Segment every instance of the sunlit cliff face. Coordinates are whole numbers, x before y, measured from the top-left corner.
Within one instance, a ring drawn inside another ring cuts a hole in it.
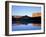
[[[33,12],[32,17],[37,17],[41,16],[41,13],[39,12],[38,13],[34,13]]]

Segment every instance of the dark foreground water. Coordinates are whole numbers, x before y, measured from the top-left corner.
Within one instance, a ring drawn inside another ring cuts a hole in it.
[[[18,31],[29,30],[40,30],[41,28],[41,26],[33,26],[32,24],[24,25],[26,24],[22,24],[18,25],[14,24],[12,26],[12,31]]]

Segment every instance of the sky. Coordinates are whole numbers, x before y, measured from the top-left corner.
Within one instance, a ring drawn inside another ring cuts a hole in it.
[[[32,13],[36,12],[34,13],[41,12],[41,7],[37,7],[29,6],[19,6],[13,5],[12,8],[12,16],[26,16],[24,15],[32,16]]]

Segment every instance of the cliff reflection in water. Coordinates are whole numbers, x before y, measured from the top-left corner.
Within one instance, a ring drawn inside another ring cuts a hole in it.
[[[14,17],[16,16],[12,16],[12,24],[13,30],[12,28],[13,31],[26,30],[37,30],[41,29],[41,16],[37,17],[33,17],[25,16],[18,17],[20,16]]]

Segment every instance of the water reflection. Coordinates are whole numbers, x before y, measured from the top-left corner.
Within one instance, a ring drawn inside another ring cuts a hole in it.
[[[12,31],[18,31],[29,30],[40,30],[41,28],[41,26],[36,26],[38,25],[34,26],[33,24],[29,23],[28,25],[22,24],[13,24],[12,29]]]

